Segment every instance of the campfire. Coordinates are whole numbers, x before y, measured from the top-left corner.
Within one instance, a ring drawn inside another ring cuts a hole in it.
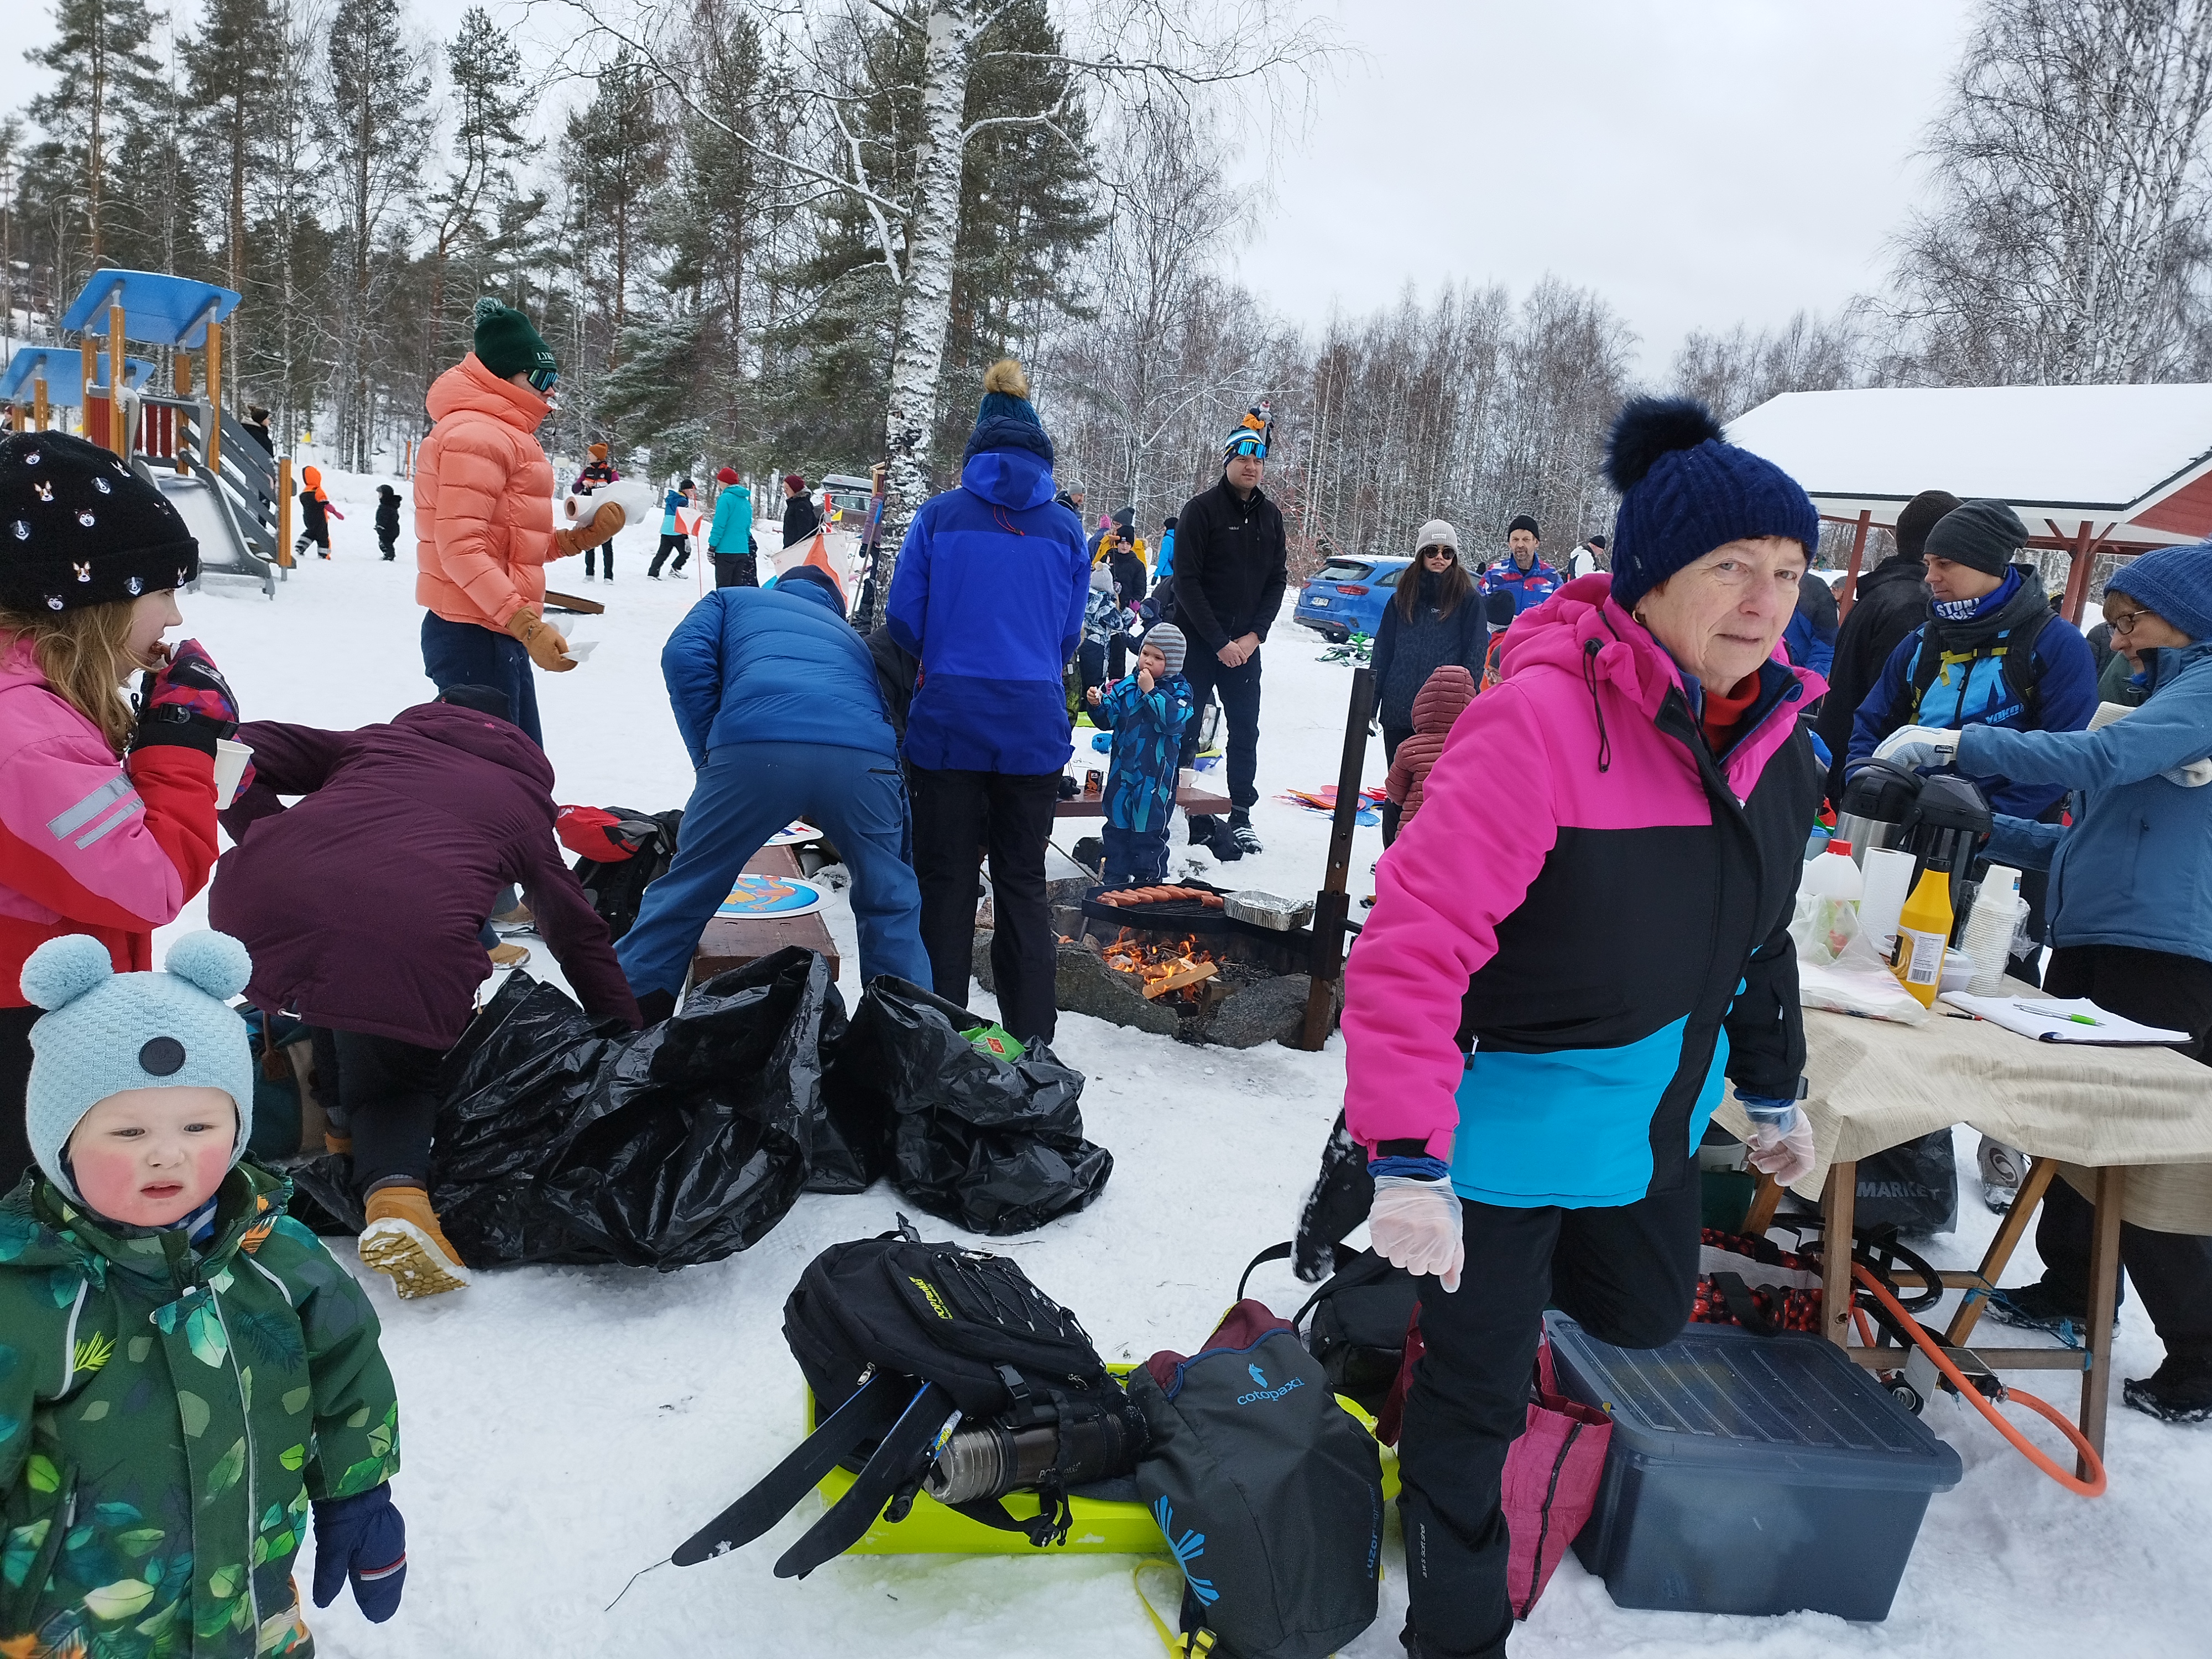
[[[1190,934],[1178,940],[1157,940],[1148,943],[1123,928],[1115,942],[1100,948],[1099,954],[1108,966],[1136,980],[1143,996],[1152,1001],[1171,996],[1183,1002],[1195,1004],[1200,1000],[1200,987],[1219,973],[1219,962]]]

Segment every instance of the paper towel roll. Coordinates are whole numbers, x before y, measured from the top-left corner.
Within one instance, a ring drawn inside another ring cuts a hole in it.
[[[1917,860],[1912,854],[1897,848],[1869,848],[1863,868],[1863,892],[1860,905],[1860,933],[1885,959],[1893,953],[1901,910],[1909,896]]]

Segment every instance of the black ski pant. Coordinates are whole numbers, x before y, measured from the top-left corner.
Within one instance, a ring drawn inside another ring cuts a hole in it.
[[[1386,765],[1395,763],[1395,757],[1401,744],[1413,734],[1413,727],[1395,726],[1385,722],[1381,728],[1385,754]]]
[[[613,574],[614,543],[611,540],[595,548],[586,548],[584,554],[586,576],[590,577],[594,574],[594,558],[604,559],[604,579],[612,580]]]
[[[2115,945],[2066,946],[2053,951],[2045,987],[2054,997],[2087,997],[2114,1013],[2150,1024],[2191,1032],[2193,1042],[2181,1050],[2203,1063],[2212,1064],[2212,963],[2170,953]],[[2124,1223],[2119,1238],[2122,1262],[2169,1354],[2212,1361],[2212,1237],[2160,1232]],[[2038,1225],[2037,1248],[2045,1268],[2044,1281],[2068,1306],[2087,1310],[2094,1206],[2059,1176],[2048,1188]]]
[[[318,1029],[313,1043],[319,1095],[327,1103],[335,1101],[334,1124],[351,1137],[355,1187],[363,1199],[379,1187],[398,1184],[428,1187],[439,1097],[438,1079],[444,1053],[390,1037]]]
[[[396,558],[396,532],[389,535],[379,531],[378,537],[382,559],[386,562],[394,562]]]
[[[1223,705],[1226,725],[1226,769],[1230,798],[1237,812],[1246,813],[1256,800],[1256,752],[1261,690],[1261,653],[1258,648],[1243,665],[1231,668],[1193,641],[1183,672],[1190,684],[1196,716],[1186,728],[1180,765],[1188,769],[1194,764],[1208,696],[1218,690]]]
[[[648,577],[659,578],[664,562],[672,551],[677,556],[671,571],[680,574],[690,556],[689,538],[682,535],[663,534],[649,567]]]
[[[909,767],[915,866],[921,892],[922,939],[937,995],[966,1006],[972,966],[981,848],[988,848],[995,918],[991,961],[1003,1024],[1018,1040],[1050,1040],[1056,1030],[1056,942],[1049,915],[1046,880],[1046,854],[1061,774],[1026,775]]]
[[[33,1162],[27,1139],[27,1082],[33,1058],[29,1038],[31,1027],[45,1011],[36,1006],[0,1006],[0,1194],[13,1189]]]
[[[1437,1279],[1421,1280],[1420,1325],[1426,1352],[1413,1370],[1401,1437],[1401,1506],[1410,1595],[1408,1623],[1425,1659],[1502,1659],[1514,1620],[1506,1584],[1510,1539],[1501,1505],[1501,1474],[1510,1446],[1523,1431],[1544,1309],[1554,1304],[1601,1340],[1632,1349],[1660,1346],[1680,1334],[1693,1305],[1699,1258],[1700,1193],[1695,1164],[1686,1158],[1673,1190],[1610,1208],[1511,1208],[1462,1201],[1465,1266],[1459,1291],[1447,1294]]]
[[[735,586],[759,586],[755,556],[750,555],[717,556],[713,557],[716,589]]]

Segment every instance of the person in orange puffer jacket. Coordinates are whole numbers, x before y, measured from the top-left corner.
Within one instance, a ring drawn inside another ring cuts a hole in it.
[[[545,563],[608,541],[624,522],[620,507],[604,508],[592,522],[556,532],[553,519],[554,474],[534,434],[548,412],[559,372],[554,354],[523,313],[486,297],[477,303],[472,352],[434,380],[425,403],[434,423],[419,452],[413,486],[419,559],[416,601],[426,608],[422,639],[425,672],[441,692],[463,684],[494,687],[507,695],[514,724],[543,747],[531,665],[562,672],[575,667],[564,638],[543,619]]]

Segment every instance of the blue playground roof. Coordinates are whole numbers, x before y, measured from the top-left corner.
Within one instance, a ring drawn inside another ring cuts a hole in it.
[[[28,402],[33,395],[33,382],[42,373],[46,380],[49,404],[58,407],[76,407],[81,403],[82,358],[80,349],[73,348],[27,348],[17,349],[0,379],[0,401]],[[155,365],[150,361],[125,356],[125,384],[132,390],[142,389],[154,375]],[[107,364],[105,351],[97,355],[94,390],[104,392],[107,386]]]
[[[63,327],[104,337],[107,331],[109,307],[118,304],[125,310],[125,338],[160,345],[195,349],[205,344],[205,323],[223,321],[240,301],[238,293],[208,283],[168,275],[110,268],[94,271],[64,318]]]

